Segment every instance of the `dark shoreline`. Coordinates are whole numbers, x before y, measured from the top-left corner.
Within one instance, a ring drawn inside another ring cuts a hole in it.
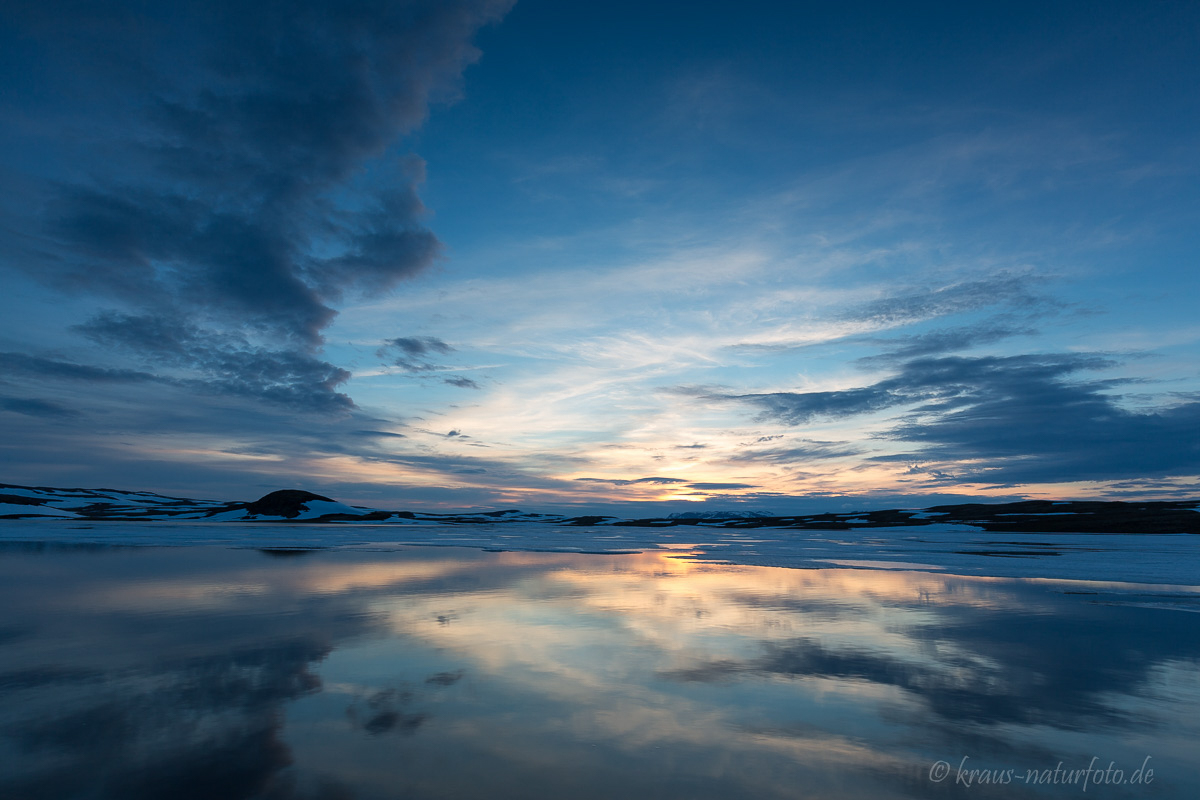
[[[992,504],[976,503],[936,506],[921,510],[895,509],[801,515],[766,516],[719,512],[630,519],[593,515],[570,516],[505,510],[484,512],[438,513],[414,511],[389,511],[345,506],[332,499],[301,490],[275,491],[253,502],[215,502],[163,496],[145,492],[50,488],[0,484],[0,503],[22,508],[0,515],[0,520],[73,519],[101,522],[166,521],[172,520],[313,523],[358,523],[417,522],[470,525],[522,522],[566,526],[668,527],[701,526],[705,528],[839,530],[906,527],[918,528],[934,524],[963,524],[989,532],[1096,533],[1200,533],[1200,501],[1022,501]],[[308,504],[329,503],[341,508],[318,514]]]

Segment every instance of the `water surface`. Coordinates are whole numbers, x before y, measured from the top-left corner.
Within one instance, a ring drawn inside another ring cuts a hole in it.
[[[793,569],[699,563],[661,552],[614,555],[482,551],[445,547],[303,552],[201,547],[81,547],[9,544],[0,558],[0,798],[589,798],[1198,797],[1195,760],[1200,736],[1200,598],[1195,587],[973,577],[903,570]],[[1110,771],[1084,788],[1066,772],[1090,766]]]

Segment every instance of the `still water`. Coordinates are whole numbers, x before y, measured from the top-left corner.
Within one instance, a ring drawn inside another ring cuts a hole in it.
[[[394,798],[621,798],[1200,797],[1200,596],[1195,588],[966,577],[928,572],[753,567],[697,563],[665,554],[591,555],[413,547],[387,552],[332,550],[299,554],[213,547],[134,548],[9,546],[0,551],[0,798],[253,798],[299,800]]]

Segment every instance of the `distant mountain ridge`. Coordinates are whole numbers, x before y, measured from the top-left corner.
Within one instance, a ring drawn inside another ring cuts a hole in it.
[[[670,514],[665,518],[676,520],[687,520],[691,519],[702,520],[738,519],[770,518],[774,515],[761,512],[747,511],[725,511],[680,512]]]
[[[252,502],[224,502],[171,497],[149,492],[102,489],[90,490],[0,484],[0,520],[75,519],[98,521],[204,521],[319,523],[456,524],[500,524],[520,522],[567,526],[592,526],[766,528],[842,530],[862,528],[915,527],[947,523],[973,526],[988,531],[1067,533],[1200,533],[1200,501],[1026,501],[992,504],[937,505],[923,510],[895,509],[842,513],[773,516],[743,511],[684,512],[658,518],[627,519],[596,515],[572,516],[505,510],[482,512],[438,513],[415,511],[388,511],[347,505],[327,497],[298,489],[274,491]]]

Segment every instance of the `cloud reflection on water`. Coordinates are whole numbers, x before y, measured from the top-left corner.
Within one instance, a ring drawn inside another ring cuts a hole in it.
[[[935,789],[922,774],[934,760],[970,755],[981,764],[1042,768],[1097,755],[1129,764],[1154,755],[1164,795],[1195,785],[1186,758],[1198,730],[1200,614],[1147,606],[1125,589],[1078,585],[869,570],[799,570],[702,564],[655,553],[609,556],[409,548],[399,553],[321,552],[304,559],[265,558],[259,552],[204,548],[87,551],[8,552],[0,556],[0,605],[13,613],[12,635],[0,641],[0,753],[9,765],[0,779],[3,796],[300,798],[477,796],[846,797],[927,796]]]

